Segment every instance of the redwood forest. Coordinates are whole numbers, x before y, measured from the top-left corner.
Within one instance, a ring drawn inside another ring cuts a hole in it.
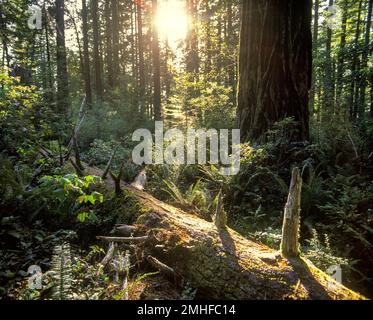
[[[373,297],[373,51],[372,0],[0,0],[0,300],[210,300],[368,300]],[[236,313],[233,306],[222,310],[225,314]],[[139,309],[138,314],[156,311]]]

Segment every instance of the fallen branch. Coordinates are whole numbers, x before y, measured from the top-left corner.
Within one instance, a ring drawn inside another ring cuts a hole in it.
[[[161,273],[169,277],[175,278],[176,274],[173,268],[172,268],[161,262],[157,259],[152,256],[148,256],[147,259],[148,262],[155,268],[161,272],[159,273]]]
[[[74,146],[73,139],[77,136],[79,132],[85,116],[85,112],[84,108],[86,103],[86,96],[84,96],[78,115],[77,121],[71,138],[68,144],[67,149],[68,149],[67,153],[65,157],[66,160],[69,159],[72,150]]]
[[[70,161],[76,172],[79,177],[84,177],[85,175],[84,173],[75,162],[74,160],[70,159]]]
[[[85,168],[84,167],[81,162],[79,148],[77,138],[75,135],[73,138],[73,146],[75,153],[75,158],[76,164],[79,168],[80,170],[84,171]]]
[[[106,179],[111,167],[113,161],[118,147],[116,147],[113,151],[109,160],[104,171],[103,176],[102,174],[102,179]]]
[[[135,242],[143,242],[148,240],[149,238],[148,236],[138,237],[113,237],[97,236],[96,238],[99,240],[101,240],[109,242],[122,242],[126,243]]]

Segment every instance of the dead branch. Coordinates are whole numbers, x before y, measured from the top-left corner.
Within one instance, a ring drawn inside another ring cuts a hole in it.
[[[174,269],[159,261],[159,260],[152,256],[148,256],[147,259],[147,260],[152,266],[158,270],[163,274],[169,277],[175,278],[176,273],[175,273]]]
[[[101,262],[101,265],[104,267],[108,264],[113,257],[115,248],[116,246],[114,242],[111,242],[109,246],[109,248],[104,258]]]
[[[74,160],[70,159],[70,161],[74,168],[76,172],[79,177],[84,177],[85,175],[84,173],[75,162]]]
[[[116,153],[117,151],[118,145],[113,151],[109,160],[102,176],[102,179],[106,179],[110,169]]]
[[[150,238],[148,236],[138,237],[112,237],[100,236],[95,237],[99,240],[102,240],[108,242],[122,242],[126,243],[137,242],[141,242],[146,241]]]
[[[121,186],[121,181],[124,171],[124,161],[123,161],[120,168],[119,173],[117,176],[110,172],[110,175],[115,184],[115,193],[116,195],[120,195],[122,193]]]
[[[77,138],[75,135],[73,138],[73,146],[75,153],[75,159],[76,163],[80,170],[84,171],[85,168],[84,167],[81,162],[79,148]]]
[[[78,115],[77,121],[71,138],[68,144],[67,149],[68,149],[67,153],[65,157],[66,160],[70,157],[72,149],[73,149],[74,145],[73,139],[77,136],[79,132],[85,116],[85,112],[84,108],[86,104],[86,96],[84,96]]]

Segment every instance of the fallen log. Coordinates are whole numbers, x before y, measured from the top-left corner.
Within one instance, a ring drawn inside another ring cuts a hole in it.
[[[146,212],[138,217],[136,223],[144,226],[148,239],[140,244],[145,256],[152,256],[173,270],[197,290],[197,298],[212,299],[238,299],[242,300],[261,299],[305,299],[328,300],[356,300],[365,298],[342,285],[317,268],[309,261],[303,258],[285,258],[279,252],[259,243],[251,241],[229,228],[219,230],[213,223],[206,221],[191,213],[185,212],[158,200],[146,193],[123,183],[122,188],[132,195]],[[87,168],[87,174],[100,176],[102,171],[96,168]],[[107,188],[111,189],[115,187],[113,181],[105,181]]]

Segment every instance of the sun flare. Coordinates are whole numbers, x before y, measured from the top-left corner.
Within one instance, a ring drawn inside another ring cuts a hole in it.
[[[170,46],[175,46],[179,40],[185,39],[187,34],[188,24],[188,18],[187,14],[185,10],[185,4],[180,0],[164,0],[159,2],[159,6],[157,15],[156,20],[156,25],[158,29],[160,36],[168,40]]]

